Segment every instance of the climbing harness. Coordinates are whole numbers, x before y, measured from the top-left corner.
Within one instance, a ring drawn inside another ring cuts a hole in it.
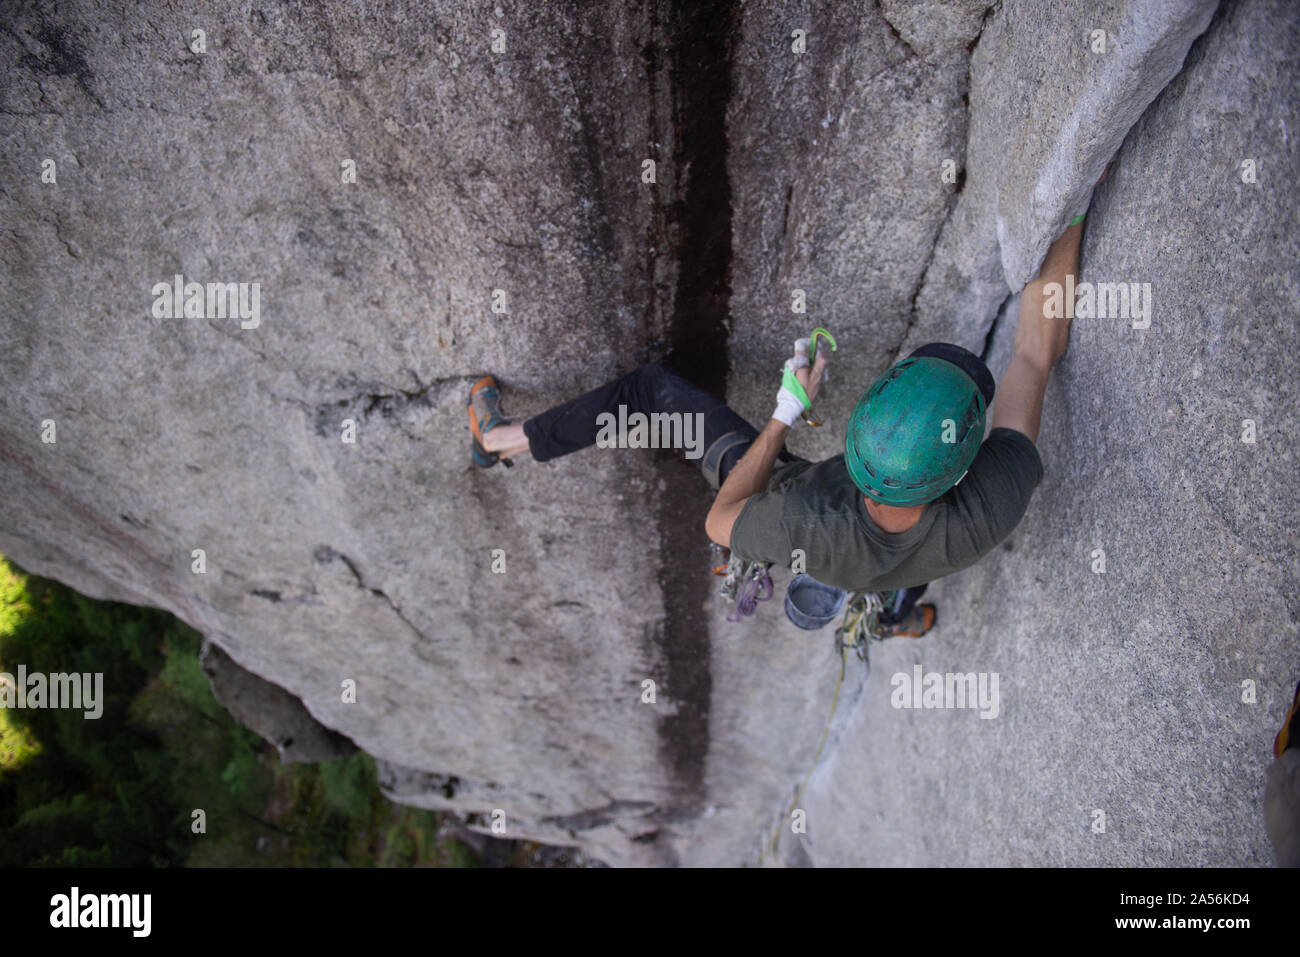
[[[855,592],[846,606],[845,614],[834,634],[834,650],[846,661],[850,649],[864,662],[868,677],[870,673],[869,648],[872,641],[883,641],[888,636],[879,619],[886,607],[893,607],[902,593],[896,590],[884,592]]]

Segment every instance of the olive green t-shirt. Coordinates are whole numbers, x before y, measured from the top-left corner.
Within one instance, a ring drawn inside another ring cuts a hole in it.
[[[983,442],[967,474],[956,486],[926,506],[916,526],[897,534],[884,532],[868,516],[862,494],[849,477],[842,454],[816,463],[796,462],[778,466],[770,480],[767,492],[751,495],[733,525],[730,547],[742,560],[770,562],[790,568],[794,548],[805,551],[805,572],[821,582],[847,590],[886,590],[920,585],[969,567],[1008,536],[1021,519],[1044,470],[1035,444],[1021,432],[997,427]]]

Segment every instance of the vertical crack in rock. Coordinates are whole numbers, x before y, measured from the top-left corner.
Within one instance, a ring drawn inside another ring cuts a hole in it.
[[[709,5],[703,10],[685,0],[672,0],[666,26],[672,35],[670,62],[673,107],[674,157],[680,191],[670,211],[677,238],[678,281],[669,330],[672,346],[666,360],[685,377],[719,396],[725,393],[728,366],[727,355],[732,248],[731,191],[727,165],[726,109],[731,93],[731,44],[735,12],[730,5]]]
[[[673,0],[665,7],[663,26],[672,94],[673,161],[678,193],[667,215],[675,237],[678,280],[669,326],[670,350],[664,361],[687,378],[716,395],[724,396],[727,378],[732,239],[726,112],[731,93],[731,53],[737,10],[733,4],[697,5],[685,0]],[[704,612],[711,589],[707,570],[709,554],[704,525],[708,507],[696,470],[675,461],[660,466],[667,486],[658,503],[657,526],[660,532],[659,582],[665,605],[662,640],[665,692],[677,705],[676,713],[662,720],[659,729],[661,753],[670,773],[676,802],[683,807],[697,806],[704,800],[712,686],[709,622]]]
[[[909,311],[908,320],[897,348],[892,353],[894,361],[898,360],[919,317],[919,301],[929,282],[930,275],[940,243],[959,204],[966,185],[967,170],[970,154],[970,92],[973,81],[973,55],[997,4],[991,4],[982,15],[979,30],[966,48],[967,62],[964,87],[962,94],[965,132],[961,167],[957,174],[955,188],[947,198],[945,211],[933,234],[925,261],[919,273],[909,301]],[[896,38],[905,43],[898,30],[888,18],[877,0],[877,7]],[[986,355],[992,340],[992,329],[987,333],[984,351]],[[996,321],[997,313],[993,314],[990,322]],[[909,43],[908,49],[913,51]]]
[[[981,351],[981,358],[986,364],[990,361],[997,333],[1000,327],[1002,312],[1008,302],[1016,293],[1008,292],[1007,296],[999,303],[989,324]]]
[[[642,361],[649,361],[651,352],[656,355],[662,353],[665,331],[664,308],[661,293],[666,278],[662,274],[672,270],[665,208],[660,196],[661,186],[657,185],[649,190],[649,210],[645,242],[645,270],[647,290],[643,319],[646,342],[643,347]],[[658,2],[649,0],[647,7],[648,38],[641,52],[646,75],[647,105],[647,129],[646,156],[659,164],[666,160],[660,145],[667,139],[660,108],[664,85],[662,79],[663,57],[660,45],[660,30]]]
[[[943,234],[957,207],[965,182],[965,169],[963,156],[963,166],[957,181],[955,190],[947,197],[945,213],[936,226],[931,238],[926,258],[919,272],[909,300],[909,310],[906,324],[895,348],[889,353],[892,357],[891,361],[898,361],[905,346],[919,317],[919,307],[918,302],[927,282]]]
[[[966,88],[962,95],[965,108],[966,140],[964,160],[959,195],[965,184],[966,165],[971,155],[970,131],[971,127],[971,113],[970,94],[974,81],[974,63],[975,53],[983,37],[991,18],[1000,7],[1000,3],[993,3],[983,14],[978,32],[968,45],[967,54]],[[1006,295],[998,304],[990,316],[986,316],[982,321],[987,323],[981,355],[983,361],[988,362],[991,357],[999,318],[1002,310],[1015,291],[1008,288]],[[949,210],[945,225],[956,207],[955,203]],[[936,239],[936,247],[943,230]],[[925,272],[928,274],[929,264]]]

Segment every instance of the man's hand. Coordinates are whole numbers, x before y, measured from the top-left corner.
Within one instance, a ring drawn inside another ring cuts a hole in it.
[[[826,356],[828,349],[819,349],[818,354],[811,368],[805,366],[795,370],[794,374],[804,388],[809,400],[810,405],[815,401],[825,376],[825,371],[828,365]]]
[[[775,461],[780,452],[789,426],[774,414],[724,482],[706,519],[706,533],[718,544],[730,547],[732,528],[749,497],[766,490]],[[819,349],[815,362],[809,367],[807,358],[808,338],[795,343],[795,357],[791,360],[796,378],[811,402],[816,398],[828,364],[826,348]],[[785,400],[778,399],[778,413]],[[799,412],[791,408],[796,421]],[[803,406],[796,398],[794,405]]]
[[[794,377],[799,387],[794,387],[784,375],[777,397],[777,405],[771,417],[792,428],[803,413],[810,409],[818,393],[825,374],[827,349],[819,350],[814,368],[809,369],[808,350],[812,339],[803,337],[794,343],[795,355],[784,363],[783,372]],[[805,397],[797,395],[801,387]]]
[[[1067,275],[1077,275],[1079,246],[1082,224],[1069,227],[1049,249],[1038,277],[1026,285],[1021,294],[1013,358],[998,386],[993,411],[993,428],[1011,428],[1036,441],[1040,425],[1043,398],[1051,368],[1064,353],[1068,344],[1070,319],[1073,315],[1073,303],[1063,303],[1064,316],[1053,316],[1048,309],[1048,284],[1058,284],[1057,296],[1062,295]]]

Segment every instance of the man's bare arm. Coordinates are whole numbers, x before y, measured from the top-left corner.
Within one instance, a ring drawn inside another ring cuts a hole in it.
[[[993,411],[993,428],[1007,428],[1020,431],[1036,443],[1039,430],[1044,393],[1052,367],[1065,351],[1068,343],[1070,321],[1073,315],[1073,303],[1063,303],[1066,317],[1054,318],[1047,315],[1047,284],[1057,283],[1064,287],[1067,275],[1077,276],[1079,247],[1082,228],[1080,224],[1069,227],[1050,247],[1038,276],[1024,287],[1020,299],[1014,356],[998,386]]]
[[[730,548],[731,532],[737,518],[750,496],[766,490],[775,461],[783,446],[789,428],[777,419],[770,419],[764,428],[726,478],[706,519],[706,531],[712,541]]]
[[[720,488],[706,520],[706,532],[712,541],[730,548],[731,533],[737,518],[750,496],[766,491],[776,459],[780,452],[789,428],[778,419],[772,418],[733,468]],[[805,390],[810,402],[816,399],[827,364],[826,350],[820,350],[811,369],[805,367],[795,371],[795,375]]]

